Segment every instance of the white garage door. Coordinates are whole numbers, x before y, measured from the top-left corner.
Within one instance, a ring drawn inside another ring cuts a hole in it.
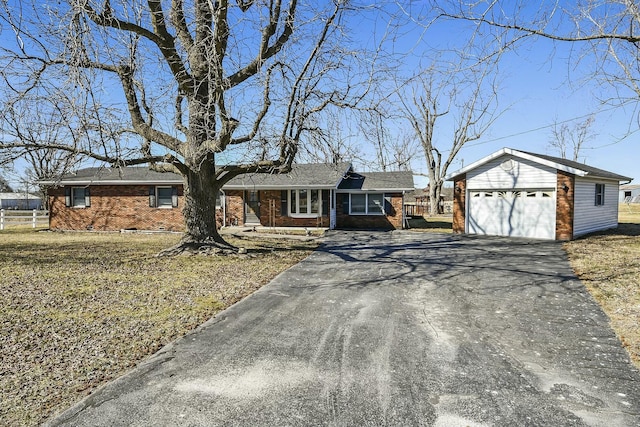
[[[554,189],[538,190],[533,188],[526,190],[488,190],[484,191],[470,190],[469,195],[468,225],[467,230],[470,234],[523,237],[546,239],[555,239],[555,226],[556,198]]]

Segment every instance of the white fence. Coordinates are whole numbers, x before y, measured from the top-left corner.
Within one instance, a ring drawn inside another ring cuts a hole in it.
[[[0,230],[4,230],[7,225],[30,225],[34,228],[41,226],[47,226],[49,214],[48,211],[42,210],[23,211],[19,210],[8,210],[2,209],[0,212]]]

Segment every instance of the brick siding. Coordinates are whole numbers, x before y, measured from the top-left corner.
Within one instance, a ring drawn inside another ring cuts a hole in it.
[[[185,231],[185,225],[182,212],[184,201],[182,186],[178,186],[178,208],[157,208],[149,207],[149,185],[102,185],[89,187],[91,206],[86,208],[66,207],[65,202],[65,191],[63,187],[49,189],[50,217],[50,228],[56,230],[77,230],[118,231],[123,229]],[[401,193],[385,194],[391,203],[391,209],[384,215],[352,215],[342,212],[343,206],[341,197],[348,197],[348,195],[337,194],[337,228],[403,229],[402,219],[403,198]],[[276,190],[260,191],[260,221],[263,226],[286,227],[329,227],[330,219],[328,214],[310,218],[293,217],[282,213],[281,190]],[[244,226],[244,192],[240,190],[225,190],[226,216],[224,223],[228,226]],[[217,210],[217,220],[219,227],[223,225],[222,210]]]
[[[178,208],[157,208],[149,207],[149,185],[128,186],[120,185],[105,185],[103,186],[89,186],[91,206],[86,208],[66,207],[65,202],[65,191],[63,187],[49,189],[50,223],[50,228],[56,230],[79,230],[118,231],[124,229],[185,231],[185,226],[181,209],[184,203],[182,186],[178,186]]]
[[[454,181],[453,208],[453,218],[452,227],[453,233],[460,234],[465,233],[466,202],[466,175],[462,175]]]
[[[385,215],[349,215],[348,210],[348,206],[349,194],[338,194],[337,199],[336,216],[337,228],[377,229],[403,229],[403,197],[402,193],[385,193],[385,199],[390,199],[391,206],[386,206],[386,211]]]
[[[569,240],[573,239],[574,229],[574,213],[575,195],[574,191],[575,187],[575,176],[571,174],[558,170],[557,172],[556,205],[556,240]],[[565,192],[565,185],[567,189]]]
[[[225,191],[226,226],[244,226],[244,205],[243,190],[231,190],[229,191]]]

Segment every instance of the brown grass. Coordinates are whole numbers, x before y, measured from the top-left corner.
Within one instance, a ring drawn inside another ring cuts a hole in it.
[[[628,351],[634,364],[640,369],[640,205],[621,205],[618,229],[595,234],[564,244],[574,270],[587,288],[609,317],[613,328]]]
[[[236,245],[249,248],[249,257],[188,256],[157,259],[154,254],[178,241],[178,235],[130,235],[87,233],[49,233],[13,228],[0,234],[0,396],[0,425],[35,425],[78,400],[100,385],[132,368],[139,361],[265,284],[280,272],[307,256],[317,244],[276,240],[254,239],[248,240],[228,239]]]
[[[452,223],[453,217],[450,215],[437,215],[439,216],[425,217],[421,217],[411,218],[408,220],[410,229],[413,231],[423,232],[452,233]]]

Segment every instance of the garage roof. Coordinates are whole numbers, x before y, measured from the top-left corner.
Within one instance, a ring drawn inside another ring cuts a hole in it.
[[[630,181],[634,178],[627,177],[577,162],[561,158],[507,148],[504,148],[496,152],[465,167],[446,176],[446,180],[452,180],[461,175],[499,157],[506,155],[524,159],[578,176],[584,177],[601,178],[622,181]]]

